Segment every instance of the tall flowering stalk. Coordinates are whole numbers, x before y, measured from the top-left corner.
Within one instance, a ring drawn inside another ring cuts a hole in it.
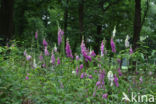
[[[44,47],[47,47],[48,44],[45,39],[43,39],[43,43]]]
[[[57,59],[57,63],[59,66],[60,62],[60,58]]]
[[[54,66],[55,62],[55,57],[53,51],[52,52],[51,58],[51,62]]]
[[[91,52],[90,50],[90,55],[93,57],[97,55],[95,54],[94,50],[92,50]]]
[[[41,52],[39,57],[40,61],[44,60],[43,59],[43,56]]]
[[[131,55],[133,52],[133,50],[131,46],[129,52]]]
[[[85,40],[82,40],[81,45],[81,53],[85,59],[85,61],[88,61],[86,62],[93,60],[90,58],[92,57],[88,55],[88,51],[85,46],[84,41]]]
[[[118,87],[119,87],[118,79],[115,73],[114,78],[114,82],[117,88]]]
[[[111,44],[112,52],[115,53],[116,53],[115,44],[113,40],[113,38],[111,38]]]
[[[66,40],[66,53],[67,57],[73,58],[72,52],[70,46],[69,42],[70,41]]]
[[[58,45],[60,45],[62,41],[62,38],[64,34],[64,31],[59,28],[58,31]]]
[[[103,70],[98,71],[100,72],[99,75],[99,79],[96,84],[96,87],[97,85],[99,89],[100,88],[104,87],[104,83],[105,71]]]
[[[114,79],[112,71],[109,71],[107,75],[108,79],[111,83],[110,86],[113,86],[113,83]]]
[[[36,30],[35,34],[35,38],[37,41],[38,36],[38,32]]]
[[[129,46],[129,36],[127,34],[125,41],[125,47],[128,48]]]
[[[104,56],[104,42],[102,40],[100,48],[101,52],[101,56]]]
[[[31,60],[32,56],[27,54],[26,55],[26,59],[27,61]]]
[[[118,68],[118,72],[119,76],[122,76],[122,73],[120,68]]]
[[[44,52],[45,56],[49,56],[49,53],[47,47],[45,47]]]

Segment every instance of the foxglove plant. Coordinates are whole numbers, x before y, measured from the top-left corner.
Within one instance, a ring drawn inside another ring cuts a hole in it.
[[[26,75],[25,80],[28,80],[30,78],[27,76]]]
[[[80,65],[80,70],[83,69],[83,64]]]
[[[131,54],[133,54],[133,50],[131,46],[129,52]]]
[[[115,25],[113,32],[113,39],[115,37],[116,33],[116,27]]]
[[[86,73],[81,73],[81,74],[80,78],[83,79],[83,78],[88,76],[87,75]]]
[[[55,64],[55,57],[53,51],[52,52],[51,58],[51,62],[54,66]]]
[[[93,78],[92,75],[88,75],[90,76],[88,78],[92,79]]]
[[[35,38],[37,41],[38,36],[38,32],[36,30],[35,34]]]
[[[103,99],[107,99],[108,95],[107,93],[105,94],[103,94],[102,97]]]
[[[104,87],[104,83],[105,71],[103,70],[98,71],[100,72],[99,75],[99,79],[97,83],[96,82],[96,87],[97,85],[99,89],[100,88]]]
[[[93,57],[97,55],[95,54],[94,50],[92,51],[90,51],[90,55]]]
[[[24,56],[28,55],[27,54],[26,49],[24,52]]]
[[[101,52],[101,56],[104,56],[104,42],[102,40],[100,48]]]
[[[49,56],[49,53],[47,47],[45,47],[44,52],[45,56]]]
[[[119,76],[122,76],[122,73],[120,68],[118,68],[118,72]]]
[[[32,57],[30,55],[26,54],[26,58],[28,62]]]
[[[80,68],[76,67],[76,75],[80,74],[79,73],[79,69]]]
[[[143,81],[143,80],[142,76],[139,78],[141,84]]]
[[[60,58],[57,58],[57,63],[59,66],[60,62]]]
[[[46,66],[45,62],[44,64],[43,62],[42,67],[45,68]]]
[[[82,40],[81,45],[81,53],[85,59],[85,61],[88,61],[86,62],[93,60],[90,58],[92,57],[88,55],[88,51],[85,46],[84,41],[85,40]]]
[[[37,68],[36,60],[34,58],[33,63],[33,68]]]
[[[83,79],[84,77],[84,73],[81,73],[81,74],[80,78]]]
[[[118,79],[115,73],[114,78],[114,82],[117,88],[118,87],[119,87]]]
[[[72,52],[70,46],[69,42],[70,41],[66,40],[66,53],[67,57],[73,58]]]
[[[54,52],[57,52],[57,48],[55,43],[54,50]]]
[[[128,48],[129,46],[129,36],[127,34],[125,41],[125,47]]]
[[[62,31],[59,27],[58,32],[58,45],[60,45],[62,41],[62,38],[64,34],[63,29]]]
[[[79,60],[79,56],[77,54],[76,59],[77,60]]]
[[[108,79],[111,83],[110,86],[113,86],[113,81],[114,79],[112,71],[109,71],[107,75]]]
[[[43,56],[41,52],[39,57],[40,61],[44,60],[43,59]]]
[[[43,39],[43,43],[44,47],[47,47],[48,44],[45,39]]]
[[[113,40],[113,38],[111,38],[111,44],[112,52],[115,53],[116,53],[115,44]]]

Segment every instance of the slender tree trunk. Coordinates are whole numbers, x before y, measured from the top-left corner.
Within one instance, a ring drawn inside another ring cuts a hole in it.
[[[95,37],[95,41],[96,43],[94,49],[95,53],[98,54],[99,53],[100,45],[101,39],[102,41],[100,34],[101,36],[102,30],[102,25],[97,25],[97,35]]]
[[[67,32],[68,20],[68,7],[65,7],[64,16],[64,40],[66,44]],[[69,1],[70,0],[66,0],[67,6]]]
[[[1,0],[0,15],[0,37],[4,38],[4,42],[5,41],[9,40],[12,36],[14,31],[12,30],[14,30],[13,27],[13,12],[14,0]]]
[[[136,50],[139,46],[138,41],[139,43],[140,38],[141,26],[141,0],[135,0],[135,12],[134,23],[134,27],[133,40],[132,47],[133,51],[137,51]],[[134,71],[136,70],[136,61],[132,61],[132,66],[133,64],[132,71]]]
[[[138,49],[139,44],[136,42],[138,42],[140,38],[141,24],[141,0],[135,0],[135,11],[134,24],[134,28],[133,41],[133,47],[132,45],[134,52],[136,49],[137,47]]]
[[[84,0],[80,0],[79,3],[79,22],[80,36],[80,41],[81,39],[83,34],[84,28],[83,30],[83,25],[84,11]],[[85,37],[84,36],[84,38],[85,38]]]

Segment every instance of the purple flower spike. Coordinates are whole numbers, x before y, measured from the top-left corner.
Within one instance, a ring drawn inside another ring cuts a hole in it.
[[[38,32],[36,30],[35,34],[35,38],[37,41],[38,36]]]
[[[83,69],[83,64],[80,65],[80,70]]]
[[[81,45],[81,53],[85,59],[85,61],[88,61],[86,62],[91,61],[91,56],[88,55],[88,51],[85,46],[84,41],[85,40],[82,40]]]
[[[52,52],[51,58],[51,62],[54,66],[55,62],[55,57],[53,51]]]
[[[93,78],[92,75],[89,75],[89,78],[92,79]]]
[[[118,72],[119,76],[122,76],[122,72],[121,72],[120,68],[118,68]]]
[[[44,60],[43,59],[42,52],[39,57],[40,61]]]
[[[108,95],[107,93],[105,94],[103,94],[102,98],[105,99],[107,99]]]
[[[81,73],[81,74],[80,78],[83,79],[85,75],[83,74],[85,73]]]
[[[46,66],[46,64],[42,64],[42,67],[45,68]]]
[[[116,53],[115,44],[113,40],[113,38],[111,38],[111,44],[112,52],[115,53]]]
[[[27,62],[28,61],[32,58],[30,55],[26,55]]]
[[[49,51],[48,53],[47,47],[45,47],[44,52],[45,56],[49,56]]]
[[[26,49],[24,52],[24,56],[28,55],[27,54]]]
[[[76,75],[78,75],[79,71],[78,67],[76,67]]]
[[[66,42],[66,51],[67,57],[73,58],[72,52],[70,46],[68,39]]]
[[[24,78],[27,80],[30,78],[27,76]]]
[[[116,75],[114,75],[114,82],[117,88],[118,87],[119,87],[118,79]]]
[[[60,62],[60,58],[57,59],[57,63],[59,66]]]
[[[95,52],[93,50],[91,53],[91,56],[94,56],[92,57],[96,56]]]
[[[43,45],[46,47],[48,44],[44,38],[43,43]]]
[[[100,81],[97,81],[96,86],[98,86],[102,83]]]
[[[139,78],[141,84],[143,81],[143,80],[142,76]]]
[[[132,48],[131,46],[129,53],[130,52],[131,55],[133,52]]]
[[[104,54],[104,42],[102,40],[100,48],[101,52],[101,56],[105,55]]]
[[[63,30],[59,29],[58,32],[58,45],[60,45],[62,41],[63,34],[64,34]]]
[[[76,59],[77,60],[79,60],[79,56],[77,54]]]

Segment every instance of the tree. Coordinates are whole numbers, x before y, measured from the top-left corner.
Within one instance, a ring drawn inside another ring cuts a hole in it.
[[[14,6],[14,0],[1,0],[0,5],[1,5],[0,10],[0,36],[5,39],[3,40],[6,41],[12,37],[14,32],[14,27],[13,29],[14,24],[13,20]]]

